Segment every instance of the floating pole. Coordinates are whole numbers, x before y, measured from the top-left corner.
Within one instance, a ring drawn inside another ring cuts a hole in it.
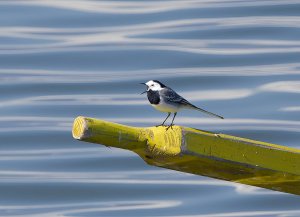
[[[288,147],[222,134],[217,134],[210,132],[179,126],[175,126],[167,131],[165,127],[156,127],[142,128],[127,126],[101,120],[79,116],[75,119],[72,132],[75,139],[87,142],[96,143],[129,150],[135,152],[146,162],[151,165],[194,174],[255,186],[288,193],[300,195],[300,150]]]

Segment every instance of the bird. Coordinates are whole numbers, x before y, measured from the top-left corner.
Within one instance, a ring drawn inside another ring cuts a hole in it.
[[[200,111],[209,115],[218,118],[223,119],[225,118],[221,116],[205,110],[194,105],[174,91],[174,90],[169,87],[165,85],[161,82],[157,80],[149,80],[148,82],[144,83],[139,83],[147,86],[147,89],[143,92],[141,94],[147,93],[147,97],[150,103],[153,107],[159,111],[163,112],[168,113],[167,117],[165,119],[162,123],[162,124],[156,126],[164,126],[165,123],[172,113],[174,114],[173,117],[171,124],[165,129],[167,130],[174,125],[173,123],[178,111],[182,109],[191,109]]]

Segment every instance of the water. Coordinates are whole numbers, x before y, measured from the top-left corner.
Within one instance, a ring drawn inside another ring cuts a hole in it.
[[[22,1],[0,1],[0,140],[0,216],[166,216],[187,217],[204,216],[212,217],[251,216],[300,216],[300,198],[296,196],[148,166],[141,159],[131,152],[75,141],[71,135],[72,121],[78,114],[136,126],[149,126],[160,123],[166,117],[149,106],[145,96],[139,94],[145,88],[137,83],[157,79],[172,87],[195,104],[203,108],[224,116],[225,120],[221,122],[194,111],[183,111],[177,116],[176,123],[193,127],[300,148],[300,106],[299,102],[300,80],[300,2],[295,0],[232,1],[226,0],[199,1],[195,0],[177,1]]]

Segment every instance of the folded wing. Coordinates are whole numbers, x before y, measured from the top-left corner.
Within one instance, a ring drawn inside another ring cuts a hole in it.
[[[172,88],[164,87],[160,92],[161,96],[167,101],[171,103],[178,103],[182,106],[189,109],[194,109],[202,112],[215,117],[222,119],[224,119],[223,117],[205,110],[198,107],[192,104],[181,96],[171,89]]]

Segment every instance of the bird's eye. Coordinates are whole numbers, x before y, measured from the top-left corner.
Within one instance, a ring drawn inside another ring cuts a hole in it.
[[[154,86],[154,84],[150,85],[153,86]]]

